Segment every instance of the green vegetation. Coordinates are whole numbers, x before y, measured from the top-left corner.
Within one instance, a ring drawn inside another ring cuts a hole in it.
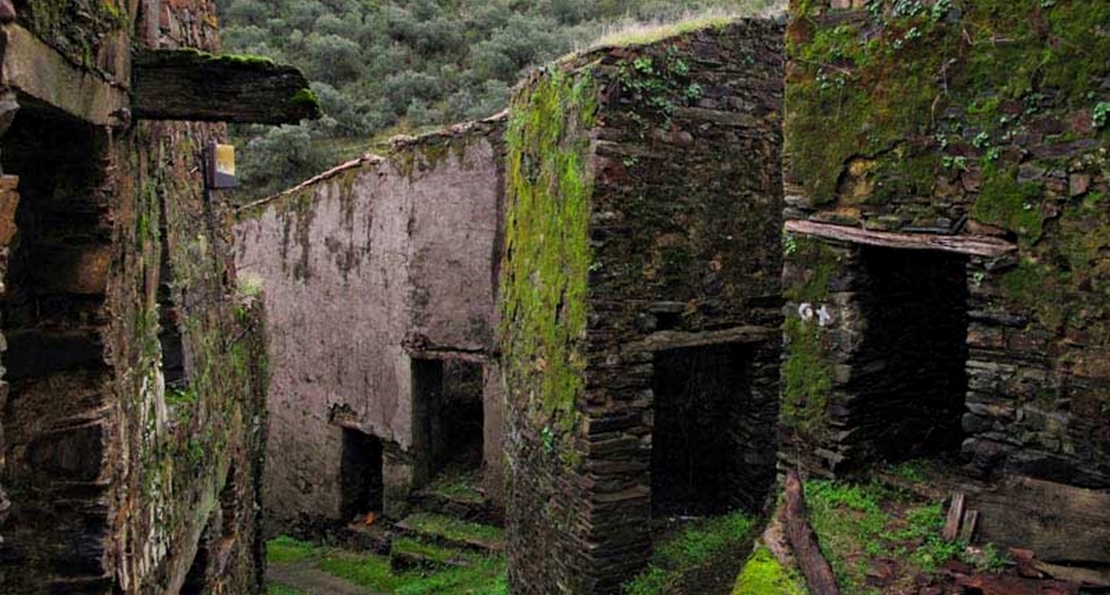
[[[534,408],[546,420],[555,420],[565,432],[573,426],[577,397],[583,386],[582,372],[585,364],[580,349],[586,327],[588,271],[592,257],[588,240],[589,197],[592,193],[593,175],[588,162],[590,142],[587,132],[594,124],[598,97],[589,71],[573,76],[557,69],[538,77],[515,98],[507,133],[507,178],[506,249],[510,255],[503,269],[501,305],[502,315],[501,340],[507,359],[506,370],[509,386],[534,387],[523,392],[538,395]],[[548,426],[543,440],[548,453],[556,449],[555,431]]]
[[[806,595],[803,579],[792,569],[783,567],[766,546],[760,545],[746,563],[738,579],[732,595]]]
[[[266,590],[267,595],[312,595],[302,591],[277,582],[269,581]]]
[[[327,117],[298,126],[237,128],[241,172],[243,201],[282,190],[336,163],[362,154],[384,137],[399,133],[411,134],[444,124],[490,116],[507,106],[510,87],[522,79],[531,66],[545,63],[588,45],[608,33],[607,43],[640,43],[696,25],[711,25],[726,14],[754,12],[783,2],[774,0],[385,0],[376,3],[361,0],[217,0],[225,51],[264,56],[296,66],[306,73]],[[663,25],[707,12],[712,15],[674,29]]]
[[[699,574],[712,573],[717,565],[727,566],[741,556],[742,552],[750,547],[756,525],[753,519],[738,511],[726,515],[691,524],[685,527],[657,544],[648,568],[637,577],[624,586],[624,595],[656,595],[672,592],[696,592],[681,588],[689,581],[696,580]]]
[[[449,541],[461,543],[474,543],[497,544],[504,542],[504,533],[501,528],[463,521],[453,517],[429,513],[415,513],[405,518],[402,523],[413,531],[439,537]]]
[[[392,570],[389,557],[377,555],[351,552],[305,542],[286,536],[282,536],[268,542],[267,558],[268,564],[277,564],[312,561],[318,569],[376,592],[392,595],[508,595],[504,561],[502,557],[436,546],[408,538],[399,538],[393,545],[406,552],[422,554],[434,559],[465,561],[466,566],[454,567],[443,570],[422,569],[400,572]],[[268,595],[297,595],[300,591],[281,584],[269,583]]]
[[[322,546],[287,536],[280,536],[267,543],[266,557],[269,563],[288,563],[300,561],[319,555]]]
[[[909,586],[918,574],[934,574],[949,560],[960,559],[984,571],[1001,569],[1007,561],[992,545],[975,554],[963,541],[947,542],[940,538],[946,516],[945,503],[924,501],[906,492],[875,482],[858,484],[819,480],[809,480],[804,484],[813,527],[818,536],[822,550],[832,566],[838,582],[846,592],[863,594],[877,592],[867,586],[866,578],[870,563],[877,558],[890,559],[898,565],[892,578],[894,586]],[[914,463],[892,469],[895,474],[918,482],[925,472]]]

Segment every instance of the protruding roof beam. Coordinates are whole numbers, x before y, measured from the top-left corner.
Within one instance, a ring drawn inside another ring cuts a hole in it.
[[[296,123],[304,119],[316,119],[322,115],[318,102],[303,74],[294,67],[276,64],[265,57],[214,55],[191,49],[170,50],[139,50],[132,61],[132,117],[139,119],[199,121],[274,124]]]

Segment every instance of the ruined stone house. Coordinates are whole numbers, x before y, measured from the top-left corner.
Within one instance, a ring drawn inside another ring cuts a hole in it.
[[[272,527],[319,532],[373,512],[400,519],[414,494],[450,465],[481,475],[491,497],[498,498],[501,486],[501,400],[496,366],[491,361],[502,186],[502,121],[496,118],[398,142],[386,157],[368,156],[334,169],[290,191],[240,209],[235,232],[240,273],[264,280],[272,370],[269,398],[270,425],[267,452],[273,462],[266,472],[266,514]]]
[[[271,363],[267,513],[277,526],[314,530],[381,510],[396,518],[450,461],[446,454],[466,451],[492,499],[505,506],[513,593],[614,593],[649,560],[653,522],[675,515],[764,510],[778,464],[833,478],[863,475],[883,464],[927,457],[941,462],[961,477],[979,514],[978,538],[1004,546],[1023,545],[1058,563],[1110,565],[1110,520],[1078,503],[1102,501],[1110,482],[1107,195],[1108,69],[1110,10],[1101,3],[957,0],[930,2],[794,2],[788,24],[749,19],[634,45],[593,49],[538,70],[518,87],[506,116],[399,142],[389,154],[355,161],[237,214],[238,267],[265,280]],[[1051,517],[1037,500],[1061,502]]]
[[[1078,507],[1110,487],[1110,221],[1107,210],[1110,70],[1103,56],[1110,50],[1110,10],[1104,3],[961,1],[839,9],[840,2],[795,2],[787,35],[785,151],[785,358],[783,370],[781,459],[821,474],[843,476],[883,463],[932,456],[1003,488],[983,487],[978,537],[1004,545],[1020,545],[1067,563],[1100,565],[1110,562],[1110,520]],[[1070,494],[1050,504],[1042,500],[1047,493]]]
[[[297,121],[318,111],[311,101],[293,101],[308,85],[298,72],[267,63],[218,58],[198,51],[219,49],[212,5],[205,1],[0,1],[0,166],[0,253],[3,381],[0,385],[0,589],[5,593],[254,593],[262,587],[262,546],[258,509],[265,422],[264,346],[260,310],[237,290],[222,199],[204,191],[205,146],[226,136],[223,125],[196,121]]]

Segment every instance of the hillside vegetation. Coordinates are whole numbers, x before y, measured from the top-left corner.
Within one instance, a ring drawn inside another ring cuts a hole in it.
[[[647,24],[671,22],[708,12],[721,15],[753,13],[782,3],[777,0],[217,0],[226,52],[266,56],[299,67],[307,74],[327,116],[320,121],[276,128],[243,126],[232,131],[241,154],[242,200],[279,191],[343,159],[359,155],[393,134],[417,132],[424,128],[492,115],[506,106],[510,88],[531,65],[543,63],[574,50],[590,46],[605,35],[627,28],[639,29]]]

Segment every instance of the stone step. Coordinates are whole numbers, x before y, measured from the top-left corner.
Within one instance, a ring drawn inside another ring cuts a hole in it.
[[[413,536],[436,544],[489,552],[501,552],[505,549],[503,529],[495,526],[475,523],[444,515],[424,512],[420,512],[410,515],[396,524],[393,528],[403,535]]]
[[[472,492],[450,492],[425,488],[414,494],[411,500],[415,507],[421,511],[452,517],[474,523],[499,526],[504,526],[503,513],[495,507],[487,497],[476,490]]]
[[[474,556],[481,556],[472,550],[444,546],[417,538],[402,536],[393,539],[390,555],[390,566],[396,573],[414,569],[445,569],[455,567],[471,567]]]

